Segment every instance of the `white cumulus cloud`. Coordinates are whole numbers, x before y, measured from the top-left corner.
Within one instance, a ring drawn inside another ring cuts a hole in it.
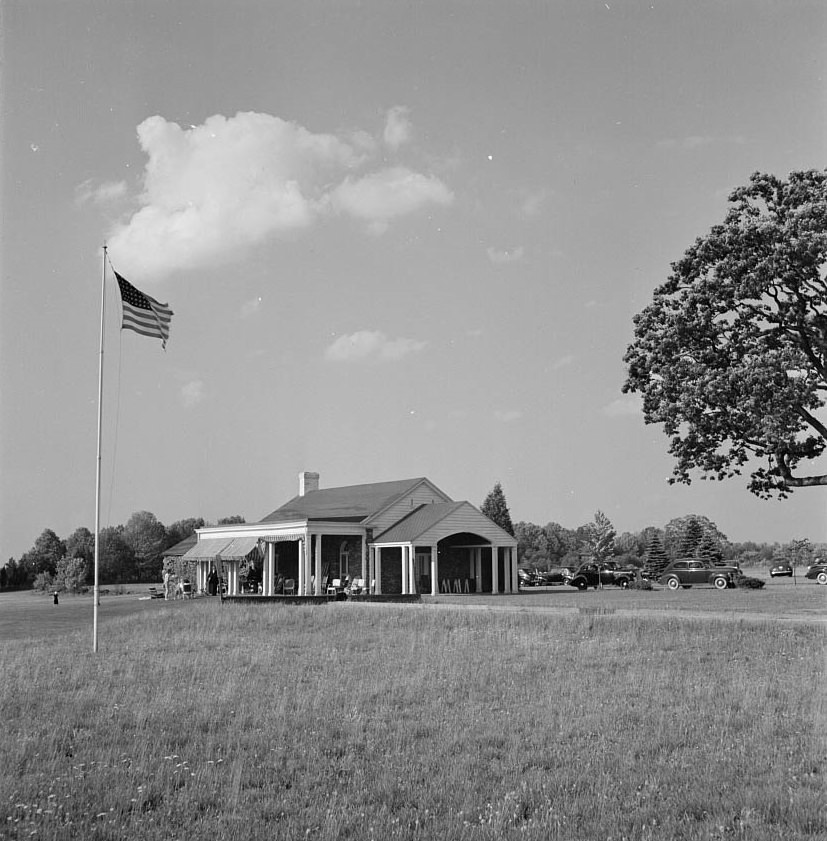
[[[369,171],[378,147],[369,135],[359,130],[342,136],[313,132],[293,122],[263,113],[241,112],[232,117],[211,116],[201,125],[184,128],[159,116],[149,117],[138,126],[138,141],[147,158],[138,208],[128,220],[114,228],[108,239],[110,255],[136,278],[157,278],[182,268],[193,269],[228,261],[242,250],[271,237],[308,229],[323,213],[342,212],[367,221],[374,232],[386,228],[390,220],[430,204],[447,204],[453,196],[440,179],[403,168]],[[394,141],[401,143],[408,112],[399,107],[388,121]]]
[[[328,360],[336,362],[345,362],[374,360],[379,361],[393,361],[423,350],[427,342],[404,338],[391,339],[381,331],[358,331],[352,334],[340,336],[328,347],[325,355]]]
[[[453,201],[453,194],[439,178],[421,174],[404,167],[392,167],[358,178],[347,177],[331,194],[331,200],[334,207],[367,222],[372,233],[381,233],[386,230],[391,219],[416,211],[429,204],[447,205]]]
[[[386,145],[390,148],[395,150],[409,141],[411,134],[411,123],[409,117],[409,109],[403,106],[397,106],[388,110],[383,138]]]

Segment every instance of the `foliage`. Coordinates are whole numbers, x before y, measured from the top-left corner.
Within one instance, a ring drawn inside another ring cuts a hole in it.
[[[714,522],[704,516],[696,514],[690,514],[673,519],[666,524],[663,531],[663,544],[669,558],[673,560],[680,557],[690,557],[694,555],[704,535],[709,534],[720,545],[725,544],[727,539]]]
[[[123,539],[123,526],[110,526],[101,529],[99,540],[99,575],[100,583],[112,583],[132,581],[136,579],[136,574],[133,549]]]
[[[165,549],[170,548],[195,533],[196,529],[204,527],[206,523],[202,516],[197,518],[188,518],[177,521],[166,527]]]
[[[132,550],[134,554],[137,575],[139,581],[157,580],[160,575],[162,554],[167,537],[165,528],[150,511],[141,511],[133,514],[124,527],[122,536],[124,541]]]
[[[766,582],[762,579],[743,575],[735,576],[733,580],[736,587],[748,589],[760,589],[764,587]]]
[[[218,519],[217,524],[219,525],[242,524],[246,522],[244,516],[236,514],[232,515]]]
[[[827,255],[827,171],[792,172],[786,181],[755,172],[748,185],[733,190],[725,221],[697,240],[672,267],[672,275],[654,294],[653,301],[635,319],[635,338],[623,358],[629,369],[623,391],[641,393],[646,423],[661,423],[670,439],[669,451],[677,461],[670,481],[689,483],[692,470],[719,481],[751,469],[748,489],[761,498],[786,497],[794,488],[827,484],[827,474],[799,475],[798,469],[822,455],[827,444],[827,428],[819,417],[827,382],[827,281],[823,273]]]
[[[659,531],[652,531],[650,535],[649,543],[646,550],[644,566],[644,571],[649,577],[658,578],[670,561],[665,551]]]
[[[35,575],[32,584],[33,589],[41,591],[50,590],[54,588],[54,576],[49,571],[41,571]]]
[[[53,583],[56,589],[74,593],[83,590],[89,575],[89,563],[82,557],[66,557],[59,561]]]
[[[814,555],[814,548],[807,538],[794,540],[784,546],[782,552],[788,561],[794,566],[806,566],[811,563]]]
[[[650,591],[654,589],[654,586],[651,580],[639,576],[630,581],[627,588],[631,590]]]
[[[509,534],[514,536],[515,532],[512,522],[505,495],[500,482],[497,482],[482,504],[481,508],[481,512],[498,525]]]
[[[589,524],[587,534],[582,544],[582,548],[591,560],[598,563],[603,563],[613,555],[616,532],[610,520],[602,511],[598,510],[595,514],[593,523]]]
[[[34,546],[20,558],[20,562],[25,569],[29,580],[33,582],[37,575],[41,573],[54,574],[59,560],[64,556],[66,549],[65,544],[58,537],[53,530],[46,528],[36,540]]]

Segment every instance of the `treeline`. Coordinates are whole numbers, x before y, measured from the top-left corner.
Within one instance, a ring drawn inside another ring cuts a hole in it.
[[[514,534],[518,541],[518,559],[522,566],[543,569],[558,567],[574,567],[586,560],[609,560],[645,568],[653,554],[668,560],[680,557],[700,556],[722,561],[736,561],[743,566],[769,566],[778,560],[787,560],[796,565],[806,565],[818,553],[825,554],[826,547],[822,544],[812,544],[805,539],[782,543],[730,542],[713,521],[703,516],[692,514],[671,520],[663,527],[650,526],[639,532],[627,532],[617,535],[610,521],[603,512],[597,511],[593,521],[571,530],[553,521],[544,526],[519,521],[514,527]]]
[[[126,524],[101,529],[99,545],[99,583],[105,584],[148,582],[159,581],[161,577],[163,552],[193,534],[196,529],[211,525],[202,518],[187,518],[166,526],[147,510],[133,513]],[[12,558],[0,569],[0,588],[21,587],[78,591],[94,583],[95,536],[87,527],[79,527],[65,539],[61,539],[53,530],[46,528],[36,540],[32,548],[18,559]],[[217,525],[243,523],[245,519],[240,514],[218,519]]]

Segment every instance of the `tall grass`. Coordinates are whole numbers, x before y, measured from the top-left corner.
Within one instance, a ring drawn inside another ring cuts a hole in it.
[[[87,633],[6,650],[2,654],[0,769],[0,836],[12,838],[443,839],[815,839],[827,836],[824,790],[824,633],[818,628],[766,624],[591,616],[567,617],[345,604],[317,607],[229,606],[207,601],[170,605],[107,625],[97,656],[85,651]]]

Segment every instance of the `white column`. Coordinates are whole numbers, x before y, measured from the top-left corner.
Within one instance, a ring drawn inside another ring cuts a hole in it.
[[[408,547],[402,545],[401,550],[401,556],[402,594],[405,594],[409,592],[409,574],[408,551]]]
[[[516,594],[519,590],[518,570],[517,547],[512,547],[510,551],[511,553],[511,564],[512,586],[512,592]]]
[[[499,590],[498,563],[498,547],[492,544],[491,550],[492,558],[491,565],[492,563],[492,594],[497,594]]]
[[[503,590],[505,594],[509,594],[511,590],[510,553],[510,547],[504,547],[503,554]]]
[[[274,595],[275,587],[275,543],[266,543],[266,550],[265,577],[266,585],[262,588],[265,594],[270,596]]]
[[[482,592],[482,549],[478,547],[473,550],[474,554],[474,559],[475,589],[478,594]]]
[[[368,576],[366,585],[369,593],[373,593],[373,583],[375,578],[376,558],[376,551],[375,547],[370,547],[369,550]]]
[[[415,548],[413,544],[408,544],[408,550],[409,590],[407,591],[411,594],[416,594],[419,590],[419,583],[416,579]]]
[[[438,549],[437,545],[431,545],[431,594],[435,596],[439,593],[438,568]]]
[[[361,577],[363,581],[367,582],[366,586],[369,586],[369,568],[367,544],[367,540],[366,535],[362,535],[361,540]]]
[[[315,540],[315,595],[321,595],[322,591],[322,535],[317,533]]]
[[[297,594],[304,595],[305,579],[305,553],[306,536],[298,541],[298,585]]]
[[[374,591],[377,595],[382,593],[381,579],[382,571],[382,551],[381,547],[377,547],[375,551],[375,589]]]

